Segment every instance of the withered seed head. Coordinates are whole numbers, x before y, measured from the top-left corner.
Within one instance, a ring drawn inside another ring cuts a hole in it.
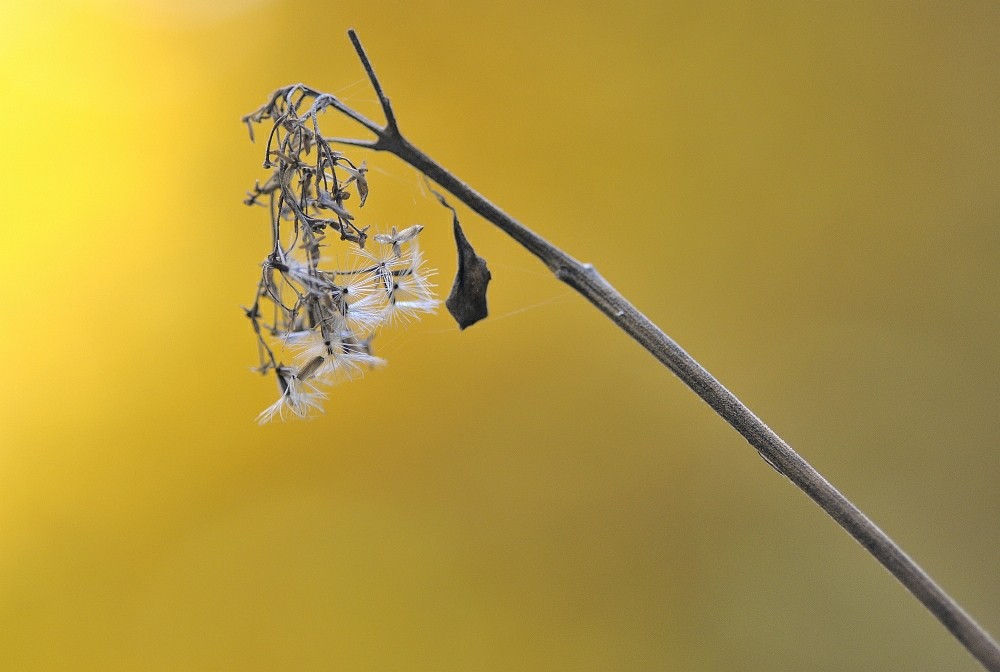
[[[433,272],[425,267],[416,240],[423,227],[416,225],[372,236],[382,249],[365,249],[369,226],[359,226],[345,204],[356,194],[360,208],[369,197],[366,163],[356,164],[332,148],[320,132],[317,115],[336,99],[296,84],[276,91],[265,105],[243,118],[253,139],[254,124],[271,122],[263,165],[271,171],[264,183],[256,182],[243,203],[266,206],[270,215],[271,247],[265,259],[253,306],[244,310],[253,327],[261,360],[259,372],[275,372],[280,398],[257,417],[262,424],[276,418],[303,417],[321,410],[326,395],[319,387],[382,363],[371,351],[371,341],[380,327],[436,310],[438,303],[429,279]],[[326,230],[334,230],[349,248],[353,263],[346,268],[324,268],[320,250],[328,245]],[[293,366],[280,365],[274,351],[287,349],[292,352]]]

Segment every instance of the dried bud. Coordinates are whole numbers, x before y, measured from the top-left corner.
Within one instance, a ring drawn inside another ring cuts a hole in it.
[[[422,231],[424,227],[420,225],[414,225],[397,232],[396,227],[392,227],[389,234],[378,234],[374,236],[375,241],[384,244],[391,245],[394,255],[398,257],[401,256],[401,245],[415,239],[418,234]]]

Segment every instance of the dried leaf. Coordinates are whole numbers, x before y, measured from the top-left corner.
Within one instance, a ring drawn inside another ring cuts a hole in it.
[[[367,199],[369,191],[369,187],[366,176],[368,170],[366,161],[363,161],[360,166],[356,169],[350,166],[341,164],[337,166],[352,176],[342,185],[345,187],[351,183],[356,181],[360,202],[359,207],[363,207]]]
[[[464,329],[487,317],[488,313],[486,293],[491,274],[484,259],[478,256],[466,237],[462,228],[455,210],[441,194],[431,190],[442,205],[452,211],[454,232],[458,255],[458,266],[456,276],[450,293],[446,301],[447,308],[458,324],[460,328]]]
[[[333,211],[342,218],[348,220],[353,220],[353,216],[336,201],[329,193],[322,189],[318,189],[318,199],[315,201],[318,207],[329,209]]]
[[[369,191],[369,186],[365,174],[367,170],[363,161],[362,165],[362,169],[357,180],[357,187],[360,200],[359,207],[363,207],[367,199]]]

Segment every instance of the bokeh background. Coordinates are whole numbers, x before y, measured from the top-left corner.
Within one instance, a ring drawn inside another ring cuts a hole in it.
[[[341,95],[373,116],[378,111],[344,32],[357,27],[413,141],[531,227],[597,267],[888,531],[991,631],[1000,634],[1000,403],[1000,66],[1000,8],[993,2],[920,3],[412,2],[50,0],[0,5],[2,327],[0,336],[0,667],[4,670],[574,670],[977,670],[977,664],[889,575],[662,367],[515,245],[463,208],[466,232],[492,266],[491,319],[460,334],[444,312],[375,342],[390,366],[335,390],[326,416],[259,428],[253,418],[276,396],[273,382],[251,373],[257,351],[239,305],[250,302],[269,237],[263,213],[240,202],[261,171],[261,144],[251,145],[239,120],[279,85],[300,81]],[[372,195],[363,221],[378,228],[419,222],[444,295],[455,267],[448,214],[429,197],[414,172],[389,156],[358,156],[371,164]]]

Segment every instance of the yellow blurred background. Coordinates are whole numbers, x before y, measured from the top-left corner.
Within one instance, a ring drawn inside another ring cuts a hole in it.
[[[977,664],[889,575],[671,375],[500,233],[462,208],[466,232],[492,268],[491,319],[460,334],[445,312],[375,341],[390,366],[335,390],[325,416],[258,428],[253,418],[275,398],[274,382],[255,375],[256,345],[239,305],[250,302],[269,239],[263,212],[240,203],[261,172],[262,145],[251,145],[239,120],[278,86],[299,81],[340,94],[374,117],[378,110],[344,32],[357,27],[411,140],[528,225],[600,270],[891,534],[994,634],[1000,633],[1000,403],[1000,40],[1000,7],[990,2],[922,3],[407,2],[53,0],[0,5],[0,124],[3,134],[0,290],[4,368],[0,390],[0,670],[435,670],[977,670]],[[422,222],[425,249],[445,294],[455,267],[449,215],[427,196],[414,172],[391,157],[355,155],[369,160],[372,193],[363,222],[378,228]]]

